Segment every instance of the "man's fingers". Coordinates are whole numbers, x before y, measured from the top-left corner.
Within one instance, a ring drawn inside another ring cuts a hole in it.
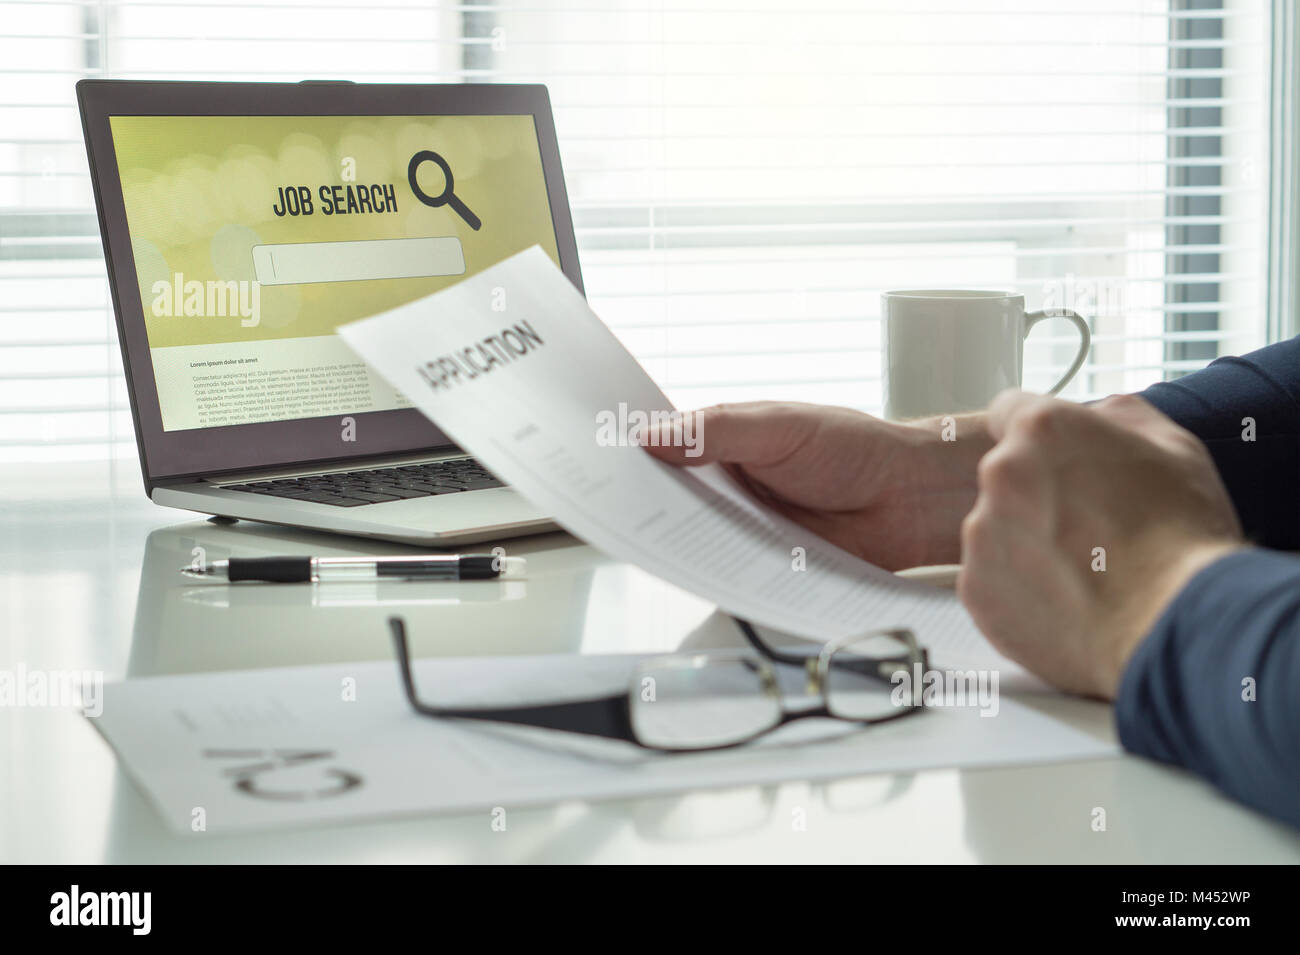
[[[1146,438],[1167,451],[1182,454],[1192,453],[1207,454],[1201,442],[1195,436],[1178,425],[1150,403],[1135,395],[1124,394],[1107,397],[1090,407],[1099,417],[1122,427],[1132,434]]]
[[[1002,392],[994,398],[987,413],[988,428],[995,441],[1000,441],[1013,432],[1041,445],[1048,445],[1063,437],[1069,437],[1080,428],[1087,429],[1087,409],[1071,402],[1012,389]]]
[[[794,407],[774,402],[747,403],[719,405],[683,414],[679,421],[661,421],[638,436],[639,442],[656,458],[676,465],[699,465],[713,463],[725,463],[761,467],[778,463],[797,451],[815,425]]]
[[[1011,421],[1028,408],[1035,407],[1047,400],[1042,396],[1014,389],[1008,389],[999,393],[991,403],[986,414],[987,427],[991,436],[995,442],[1001,441],[1004,436]]]
[[[1021,438],[1013,437],[1000,443],[983,457],[977,466],[978,500],[979,510],[996,514],[1000,518],[1024,524],[1042,533],[1052,534],[1054,523],[1053,484],[1049,470],[1033,445]]]
[[[1168,453],[1205,457],[1207,453],[1199,440],[1146,401],[1134,395],[1115,395],[1087,406],[1017,391],[1008,391],[996,396],[987,415],[989,432],[1000,442],[1009,437],[1029,442],[1044,461],[1059,463],[1080,453],[1098,453],[1108,448],[1114,451],[1118,443],[1134,453],[1146,442]]]
[[[1163,426],[1176,429],[1169,420],[1141,399],[1131,396],[1118,396],[1093,405],[1086,405],[1016,390],[1001,392],[994,400],[987,413],[988,428],[995,441],[1000,442],[1009,437],[1021,439],[1034,446],[1043,458],[1059,462],[1074,456],[1081,450],[1098,447],[1108,439],[1137,430],[1159,429]],[[1106,407],[1122,409],[1119,414],[1105,412]],[[1148,426],[1140,429],[1134,425],[1139,421]]]

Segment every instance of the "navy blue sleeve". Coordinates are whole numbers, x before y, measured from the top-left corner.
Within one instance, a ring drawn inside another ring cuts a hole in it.
[[[1232,796],[1271,815],[1300,826],[1300,557],[1253,549],[1223,559],[1200,571],[1166,610],[1128,663],[1115,703],[1120,742],[1130,751],[1195,771]],[[1230,494],[1247,536],[1260,545],[1281,550],[1300,550],[1300,341],[1298,337],[1237,358],[1223,358],[1184,378],[1148,388],[1141,396],[1204,441]]]
[[[1300,556],[1254,549],[1228,556],[1201,570],[1166,610],[1128,663],[1115,703],[1119,737],[1125,749],[1165,762],[1181,765],[1211,781],[1229,795],[1268,814],[1300,826]]]
[[[1214,459],[1248,537],[1262,546],[1288,550],[1300,550],[1300,336],[1243,356],[1218,359],[1204,369],[1177,380],[1152,386],[1139,395],[1201,439]],[[1254,440],[1244,440],[1247,417],[1254,421]]]

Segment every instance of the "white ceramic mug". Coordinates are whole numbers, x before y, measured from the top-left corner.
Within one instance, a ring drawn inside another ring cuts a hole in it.
[[[882,378],[886,418],[898,420],[983,409],[999,391],[1022,386],[1023,343],[1033,326],[1047,317],[1068,318],[1079,330],[1081,341],[1073,363],[1047,394],[1057,394],[1079,370],[1089,353],[1091,338],[1086,321],[1077,313],[1067,308],[1025,312],[1023,295],[1009,292],[961,290],[909,290],[885,292],[882,298]]]

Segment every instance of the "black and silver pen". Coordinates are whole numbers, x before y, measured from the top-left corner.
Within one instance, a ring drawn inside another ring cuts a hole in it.
[[[522,576],[527,562],[521,557],[508,557],[488,554],[355,557],[278,557],[234,558],[181,568],[182,573],[192,578],[237,581],[288,582],[321,582],[393,579],[408,580],[467,580]]]

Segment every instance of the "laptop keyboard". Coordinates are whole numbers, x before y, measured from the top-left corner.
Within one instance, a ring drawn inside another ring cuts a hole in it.
[[[343,507],[347,507],[506,486],[473,459],[456,459],[445,461],[254,482],[222,486],[227,489]]]

